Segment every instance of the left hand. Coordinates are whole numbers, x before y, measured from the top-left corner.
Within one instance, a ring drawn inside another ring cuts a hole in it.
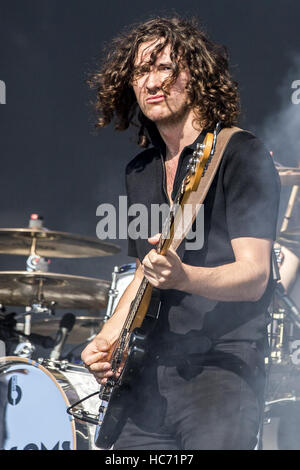
[[[142,263],[142,267],[144,275],[154,288],[155,287],[161,289],[171,289],[184,290],[184,283],[186,280],[186,273],[184,269],[184,265],[175,251],[171,249],[169,249],[165,256],[157,253],[155,249],[152,249],[145,257]],[[157,244],[161,235],[158,234],[148,239],[148,242],[153,245]]]

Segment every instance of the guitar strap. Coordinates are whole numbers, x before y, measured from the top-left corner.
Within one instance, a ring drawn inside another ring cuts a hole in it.
[[[218,168],[227,145],[229,141],[234,134],[243,130],[237,127],[232,127],[230,128],[224,128],[218,133],[215,150],[207,169],[205,173],[200,180],[197,190],[190,193],[189,197],[186,204],[182,209],[182,216],[174,228],[174,237],[170,247],[176,251],[179,246],[190,230],[200,208],[204,201]]]

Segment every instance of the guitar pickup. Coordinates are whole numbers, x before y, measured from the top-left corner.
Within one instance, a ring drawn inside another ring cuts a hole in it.
[[[151,318],[152,319],[157,320],[159,316],[160,312],[161,305],[160,294],[160,290],[156,288],[153,288],[152,292],[152,296],[150,304],[147,311],[147,315],[146,316]]]

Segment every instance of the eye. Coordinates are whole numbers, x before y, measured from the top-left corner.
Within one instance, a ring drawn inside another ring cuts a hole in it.
[[[149,65],[145,65],[147,64],[135,67],[134,71],[133,72],[133,78],[135,79],[139,78],[148,73],[149,73],[150,68]]]
[[[163,64],[159,66],[159,69],[165,71],[171,71],[173,69],[172,65]]]

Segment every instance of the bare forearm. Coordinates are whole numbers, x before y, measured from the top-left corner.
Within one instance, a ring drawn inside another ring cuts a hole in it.
[[[267,284],[269,274],[263,271],[259,271],[255,265],[245,261],[237,261],[233,263],[211,268],[190,266],[183,263],[183,270],[184,272],[183,281],[179,286],[179,290],[198,295],[211,299],[219,301],[256,301],[262,296]]]
[[[105,337],[111,345],[116,341],[119,335],[124,324],[129,311],[130,305],[136,294],[141,282],[142,278],[142,274],[139,268],[134,278],[128,286],[124,292],[116,308],[114,313],[110,319],[105,323],[99,334]]]

